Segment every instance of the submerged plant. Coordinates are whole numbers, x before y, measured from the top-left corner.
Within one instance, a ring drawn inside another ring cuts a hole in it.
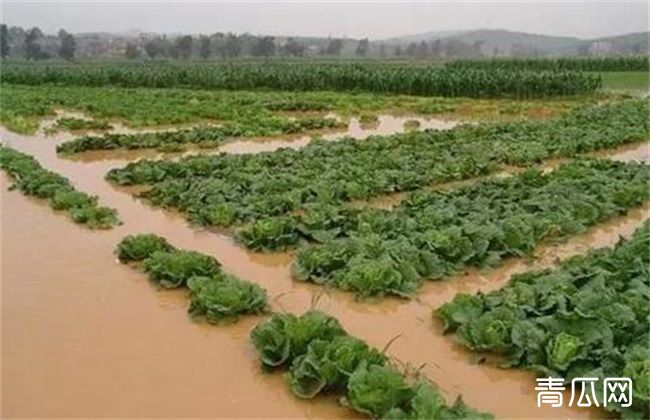
[[[187,282],[187,286],[190,291],[191,304],[188,310],[193,317],[205,317],[211,324],[243,314],[257,314],[266,310],[267,298],[265,290],[256,285],[225,274],[221,274],[212,277],[196,276],[190,278]]]
[[[374,417],[380,418],[394,408],[404,407],[413,396],[411,387],[405,381],[403,377],[400,373],[389,366],[374,365],[368,366],[362,363],[354,372],[349,379],[347,396],[346,400],[349,405],[356,410]]]
[[[296,358],[291,365],[288,376],[291,388],[295,395],[301,398],[312,398],[319,393],[325,390],[344,390],[350,376],[360,364],[371,365],[382,365],[387,362],[387,357],[375,349],[370,348],[367,344],[360,340],[346,335],[336,337],[330,341],[326,340],[315,340],[310,343],[306,353]]]
[[[633,378],[634,404],[628,408],[615,403],[606,405],[608,410],[617,412],[624,418],[647,418],[649,414],[648,381],[650,353],[648,349],[650,325],[650,290],[647,285],[650,274],[650,222],[645,222],[630,239],[622,239],[615,247],[592,250],[588,254],[571,258],[562,262],[555,268],[516,275],[500,290],[472,296],[460,294],[434,312],[445,321],[446,330],[455,333],[459,342],[472,350],[502,354],[505,358],[504,367],[519,367],[535,371],[542,375],[564,378],[568,381],[577,377],[628,377]]]
[[[346,334],[337,319],[316,310],[312,310],[299,317],[289,314],[274,314],[270,320],[255,327],[251,333],[251,338],[260,355],[262,363],[265,367],[272,368],[291,363],[296,357],[305,353],[309,344],[315,340],[330,340],[335,337]]]
[[[71,219],[77,223],[82,224],[92,229],[108,229],[120,223],[116,210],[98,205],[97,198],[76,190],[68,179],[56,173],[46,170],[32,157],[7,147],[0,146],[0,167],[17,181],[10,188],[16,188],[25,194],[47,200],[52,209],[67,211]]]
[[[311,399],[322,393],[339,394],[341,403],[374,418],[417,419],[491,419],[490,414],[478,412],[466,406],[459,400],[452,406],[447,406],[434,385],[422,378],[412,383],[406,375],[391,365],[387,356],[358,339],[347,334],[336,319],[316,310],[310,310],[301,316],[285,313],[274,314],[270,319],[257,325],[251,333],[251,339],[259,355],[264,369],[288,367],[287,379],[291,390],[297,397]]]
[[[137,235],[130,235],[124,238],[118,245],[116,251],[118,258],[121,262],[138,261],[142,261],[150,257],[154,252],[159,251],[168,252],[174,249],[167,241],[166,239],[154,234],[139,234]]]
[[[220,274],[220,263],[213,257],[193,251],[179,250],[171,251],[155,251],[149,257],[144,260],[144,269],[148,274],[151,280],[165,288],[177,288],[185,285],[188,280],[195,276],[203,276],[210,277]]]
[[[147,272],[150,280],[164,288],[175,288],[188,287],[190,299],[188,311],[193,318],[202,318],[211,323],[218,323],[224,320],[234,320],[241,315],[264,313],[267,306],[267,295],[265,290],[259,286],[224,273],[218,260],[211,256],[193,251],[175,249],[165,238],[152,234],[139,234],[126,236],[117,246],[115,252],[122,263],[131,263]]]

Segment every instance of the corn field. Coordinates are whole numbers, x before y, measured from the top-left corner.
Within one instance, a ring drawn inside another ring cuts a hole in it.
[[[515,58],[484,60],[457,60],[445,65],[450,68],[462,68],[491,70],[524,70],[547,71],[614,71],[618,72],[623,71],[650,71],[650,60],[648,56],[639,55],[635,56],[610,56],[606,57],[574,58],[569,57],[555,58],[533,58],[527,59]]]
[[[351,63],[277,62],[272,61],[264,65],[243,62],[210,64],[206,63],[142,63],[124,66],[115,64],[67,64],[41,65],[6,63],[0,76],[0,81],[8,83],[34,85],[48,84],[93,86],[148,87],[154,88],[181,87],[204,89],[250,90],[265,89],[295,91],[317,91],[324,90],[369,92],[429,96],[486,98],[508,97],[521,98],[546,97],[592,93],[601,86],[600,77],[574,71],[556,70],[535,70],[512,68],[474,68],[470,66],[447,67],[396,65],[387,66],[373,63]]]

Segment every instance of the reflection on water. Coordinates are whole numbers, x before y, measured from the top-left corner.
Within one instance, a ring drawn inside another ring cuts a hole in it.
[[[532,374],[468,363],[469,353],[441,334],[440,324],[431,322],[431,310],[460,292],[497,289],[514,273],[529,269],[530,263],[514,259],[491,271],[470,270],[452,280],[426,283],[417,300],[409,301],[394,299],[359,302],[349,294],[291,280],[289,268],[290,254],[253,254],[241,248],[225,235],[191,228],[180,215],[151,207],[131,196],[128,190],[112,188],[102,177],[110,168],[127,163],[125,159],[85,161],[58,159],[54,150],[62,136],[48,138],[20,136],[1,130],[2,143],[36,156],[45,167],[69,177],[80,190],[98,195],[101,202],[116,208],[125,224],[108,231],[91,231],[71,223],[39,201],[6,190],[8,179],[2,174],[2,269],[4,413],[8,416],[109,417],[349,417],[354,414],[327,397],[308,402],[292,397],[282,375],[262,375],[247,334],[262,317],[246,317],[237,324],[217,327],[191,322],[185,312],[187,300],[183,291],[157,291],[140,272],[118,263],[113,253],[114,246],[127,234],[153,232],[168,238],[174,246],[204,252],[219,258],[227,272],[258,283],[270,292],[272,309],[304,312],[318,294],[317,306],[335,316],[353,334],[380,348],[399,334],[387,353],[401,361],[418,366],[443,389],[449,399],[462,393],[466,403],[501,417],[519,418],[584,417],[600,413],[569,408],[537,408]],[[646,207],[575,238],[565,244],[541,247],[534,266],[549,266],[556,258],[615,243],[619,235],[628,235],[648,217]]]

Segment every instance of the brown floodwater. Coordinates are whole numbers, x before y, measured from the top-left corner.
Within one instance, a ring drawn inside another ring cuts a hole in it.
[[[103,181],[107,169],[125,164],[126,160],[77,161],[57,158],[54,148],[61,139],[21,136],[1,130],[2,143],[35,156],[45,167],[67,176],[80,190],[98,195],[101,203],[116,207],[124,224],[108,231],[91,231],[68,220],[64,214],[54,212],[42,201],[5,190],[10,182],[4,174],[0,177],[2,192],[2,408],[4,417],[316,417],[351,417],[356,415],[328,397],[305,402],[292,396],[281,374],[262,374],[247,334],[262,317],[247,317],[232,325],[212,326],[191,321],[186,313],[187,300],[182,291],[162,291],[151,286],[141,272],[120,264],[112,253],[116,244],[127,234],[153,232],[166,237],[177,247],[200,251],[218,257],[226,271],[267,288],[273,310],[306,311],[318,295],[317,307],[337,317],[350,333],[380,348],[399,335],[387,352],[401,363],[418,367],[439,386],[450,400],[461,394],[468,404],[506,418],[567,418],[603,416],[601,412],[574,408],[537,408],[532,373],[470,363],[470,354],[441,333],[440,323],[431,320],[431,310],[460,292],[488,291],[502,286],[512,274],[536,267],[551,265],[555,260],[595,247],[613,245],[620,235],[627,236],[648,217],[648,206],[604,224],[563,244],[542,246],[535,261],[513,259],[490,271],[470,270],[449,281],[428,282],[415,300],[357,301],[349,294],[291,280],[289,254],[254,254],[236,245],[228,236],[190,227],[180,215],[150,206]]]
[[[172,159],[194,155],[204,155],[220,153],[237,154],[248,154],[273,151],[282,148],[300,149],[316,138],[328,141],[337,141],[347,137],[361,140],[373,135],[389,135],[408,131],[404,124],[408,121],[417,121],[419,125],[417,130],[433,129],[444,130],[453,128],[462,121],[436,118],[426,118],[406,116],[379,115],[376,124],[367,125],[360,122],[358,118],[350,118],[345,128],[336,128],[311,131],[307,134],[298,134],[253,138],[233,138],[216,148],[202,148],[192,144],[186,144],[184,150],[179,152],[163,152],[153,149],[86,151],[65,157],[68,159],[88,162],[97,161],[110,161],[146,159]],[[132,129],[119,124],[114,124],[114,128],[110,133],[138,133],[164,131],[164,129]],[[62,132],[52,133],[49,137],[59,142],[72,139],[77,136]],[[81,114],[71,114],[79,118],[84,116]],[[46,120],[46,126],[55,120]],[[43,134],[44,130],[40,130],[39,134]],[[338,118],[334,114],[329,116]]]

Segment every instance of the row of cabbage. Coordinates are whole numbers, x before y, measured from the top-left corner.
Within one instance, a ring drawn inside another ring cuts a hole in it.
[[[532,168],[519,175],[502,179],[486,180],[449,191],[415,192],[392,210],[371,208],[353,209],[334,206],[317,207],[300,215],[268,219],[257,222],[239,232],[239,241],[254,249],[283,249],[308,241],[298,251],[292,270],[296,279],[341,288],[363,297],[389,294],[410,298],[417,291],[423,279],[440,279],[467,267],[495,266],[505,258],[515,256],[530,256],[540,242],[582,232],[602,221],[640,206],[650,198],[650,168],[642,164],[587,159],[568,163],[547,174]]]
[[[387,419],[491,419],[492,415],[478,412],[467,406],[459,398],[452,406],[448,406],[436,386],[420,375],[406,375],[392,365],[386,355],[347,333],[336,319],[316,310],[311,310],[299,316],[287,313],[274,314],[270,319],[258,325],[251,333],[251,338],[258,353],[263,367],[268,370],[288,370],[286,377],[293,394],[300,398],[311,399],[320,394],[339,395],[341,404],[369,417]]]
[[[3,66],[0,81],[8,83],[37,85],[48,84],[71,85],[168,88],[173,87],[187,87],[201,89],[231,89],[240,90],[273,89],[288,91],[362,91],[430,96],[501,97],[513,97],[518,98],[586,94],[596,91],[601,85],[600,76],[573,71],[530,70],[517,68],[499,69],[484,69],[410,65],[406,63],[387,66],[381,63],[367,62],[294,62],[270,61],[265,63],[253,62],[211,63],[144,63],[139,66],[124,66],[120,64],[80,64],[56,65],[7,63]]]
[[[199,127],[177,130],[154,132],[119,134],[110,133],[101,135],[86,135],[57,145],[57,152],[70,154],[91,150],[105,150],[155,148],[166,151],[176,151],[183,150],[188,143],[202,147],[216,147],[230,138],[245,137],[257,137],[299,133],[311,130],[338,128],[343,126],[342,122],[335,118],[317,117],[288,118],[272,116],[270,117],[247,117],[240,121],[230,122],[214,127]]]
[[[338,204],[352,200],[363,200],[393,192],[415,190],[427,185],[469,178],[494,172],[505,164],[525,165],[556,157],[571,156],[585,152],[613,147],[650,138],[649,104],[641,99],[577,110],[565,116],[545,121],[523,121],[495,124],[467,125],[444,131],[414,132],[390,136],[374,136],[362,141],[346,139],[337,142],[313,141],[301,150],[286,149],[256,154],[238,155],[194,156],[175,161],[140,161],[109,171],[107,179],[118,185],[145,185],[152,186],[141,195],[154,204],[183,211],[194,224],[228,226],[286,214],[318,204]]]
[[[120,223],[116,210],[107,207],[99,206],[97,197],[78,191],[68,179],[54,172],[44,169],[34,157],[4,146],[0,146],[0,167],[8,173],[16,182],[9,188],[19,190],[26,195],[48,200],[49,206],[55,210],[66,211],[71,219],[75,222],[86,226],[92,229],[108,229]]]
[[[125,237],[117,246],[116,253],[121,262],[141,267],[153,283],[163,288],[170,289],[188,287],[191,301],[188,311],[193,317],[205,319],[211,323],[235,320],[240,315],[263,313],[267,307],[267,296],[265,290],[254,284],[224,273],[218,260],[211,256],[194,251],[175,249],[165,238],[152,234],[138,234]]]
[[[575,378],[596,378],[602,382],[606,378],[629,378],[632,382],[632,406],[622,405],[631,401],[609,400],[606,405],[601,390],[591,394],[600,407],[619,412],[624,418],[650,418],[650,222],[646,222],[629,240],[621,240],[616,247],[595,250],[584,256],[578,256],[563,262],[557,268],[516,275],[504,288],[490,293],[473,295],[459,294],[450,302],[437,309],[436,313],[444,322],[446,331],[453,332],[461,344],[476,352],[497,353],[505,358],[503,365],[532,370],[545,377],[563,378],[567,385]]]
[[[489,60],[457,60],[446,64],[447,67],[458,68],[485,69],[515,69],[569,71],[613,72],[632,71],[650,71],[650,58],[646,55],[628,55],[623,56],[583,57],[532,58],[497,58]]]

